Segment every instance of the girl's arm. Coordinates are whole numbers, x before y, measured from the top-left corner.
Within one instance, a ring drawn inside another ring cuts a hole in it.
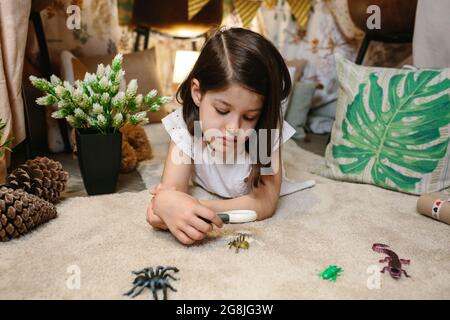
[[[187,193],[188,191],[188,187],[191,171],[190,158],[182,152],[171,139],[169,145],[164,167],[163,173],[160,184],[150,189],[150,194],[153,196],[147,210],[147,222],[155,228],[160,229],[167,230],[168,228],[165,222],[157,215],[155,215],[153,210],[155,197],[158,192],[162,190],[176,190]],[[178,161],[173,161],[174,158]]]
[[[183,152],[177,147],[175,143],[171,140],[169,145],[162,176],[161,181],[161,185],[165,187],[171,187],[178,191],[188,193],[189,180],[192,173],[192,160]]]
[[[147,219],[152,226],[163,229],[168,229],[178,240],[184,244],[191,244],[195,241],[204,239],[207,233],[212,230],[212,225],[204,221],[210,221],[218,227],[222,227],[223,223],[216,213],[201,204],[199,201],[188,194],[188,185],[192,169],[192,164],[191,159],[180,150],[173,141],[171,141],[165,163],[160,189],[152,199],[147,212]]]
[[[261,175],[261,180],[257,188],[254,188],[250,194],[235,198],[224,200],[199,200],[201,204],[216,212],[239,209],[254,210],[257,214],[258,220],[261,220],[269,218],[275,213],[277,207],[281,185],[282,176],[281,155],[279,147],[277,150],[273,152],[272,161],[272,167],[276,174],[272,175]]]
[[[157,215],[153,212],[155,197],[158,192],[162,190],[176,190],[188,193],[188,188],[189,180],[191,172],[190,158],[181,151],[171,139],[170,141],[163,172],[160,184],[150,189],[150,194],[153,196],[147,209],[147,222],[153,227],[159,229],[166,230],[168,229],[166,223]],[[182,161],[173,161],[173,159],[180,160]]]
[[[147,222],[155,228],[160,229],[167,230],[168,228],[164,221],[157,215],[155,215],[153,210],[156,193],[161,190],[176,190],[187,193],[188,191],[188,187],[191,171],[191,162],[189,157],[182,152],[171,139],[169,145],[164,167],[163,173],[160,184],[151,188],[150,193],[153,196],[147,210]],[[173,161],[174,158],[178,161]]]

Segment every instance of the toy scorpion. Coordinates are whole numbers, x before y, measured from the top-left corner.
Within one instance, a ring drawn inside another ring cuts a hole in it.
[[[144,269],[140,271],[133,271],[131,272],[137,276],[133,282],[133,288],[124,294],[132,297],[133,298],[140,294],[146,287],[152,291],[154,299],[158,301],[157,290],[163,290],[163,299],[167,301],[167,288],[171,289],[172,291],[176,292],[177,290],[173,288],[169,282],[169,278],[175,280],[179,280],[167,272],[171,271],[178,272],[179,270],[174,267],[166,267],[158,266],[154,272],[152,267]]]
[[[410,277],[402,267],[403,263],[406,265],[410,263],[410,260],[403,259],[399,259],[398,255],[394,251],[390,250],[388,245],[377,243],[372,245],[372,250],[376,252],[383,253],[387,255],[384,259],[379,260],[380,263],[388,262],[388,265],[383,268],[381,272],[383,273],[387,270],[390,274],[392,278],[397,279],[401,278],[402,273],[404,273],[406,277]]]

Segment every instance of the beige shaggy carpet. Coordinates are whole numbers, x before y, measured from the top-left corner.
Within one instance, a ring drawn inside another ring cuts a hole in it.
[[[276,214],[269,220],[242,225],[227,225],[221,230],[214,230],[204,242],[188,247],[179,244],[169,233],[154,230],[145,222],[145,211],[150,198],[147,191],[65,199],[58,205],[58,217],[30,234],[7,243],[0,243],[0,298],[75,299],[130,299],[121,295],[130,288],[133,277],[130,271],[156,265],[175,266],[181,270],[176,275],[180,280],[171,282],[178,292],[169,292],[169,299],[400,299],[450,299],[450,227],[416,213],[416,197],[394,192],[367,185],[337,182],[309,173],[323,158],[302,150],[289,140],[284,150],[285,167],[288,177],[301,180],[315,179],[317,184],[313,188],[282,197]],[[375,242],[387,243],[403,258],[411,259],[411,264],[404,267],[412,277],[394,280],[387,274],[380,275],[375,270],[383,265],[377,262],[384,256],[370,249]],[[159,179],[158,170],[167,145],[167,138],[160,125],[151,125],[148,130],[156,155],[155,159],[141,165],[139,170],[148,185]],[[250,248],[237,253],[227,248],[227,243],[239,232],[250,234]],[[333,263],[345,270],[335,283],[320,279],[318,273]],[[193,191],[197,197],[214,197],[196,187]],[[136,299],[151,299],[150,293],[145,291]]]

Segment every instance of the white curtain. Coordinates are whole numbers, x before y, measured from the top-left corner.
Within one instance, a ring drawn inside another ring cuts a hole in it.
[[[418,67],[441,68],[450,66],[450,1],[446,0],[435,0],[431,1],[419,0],[417,7],[415,25],[413,44],[413,55],[414,65]]]
[[[0,116],[7,124],[2,138],[2,142],[10,137],[14,138],[12,146],[16,145],[23,141],[26,137],[25,122],[23,102],[21,94],[22,78],[22,73],[29,19],[31,4],[31,0],[1,0],[0,3]],[[0,160],[0,184],[4,179],[9,157],[7,152],[4,157]]]

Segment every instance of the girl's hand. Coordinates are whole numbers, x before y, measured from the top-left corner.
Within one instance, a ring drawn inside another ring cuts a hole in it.
[[[160,217],[154,214],[153,210],[154,198],[152,198],[147,210],[147,222],[153,227],[157,229],[167,230],[168,229],[166,225],[161,219]]]
[[[148,207],[147,212],[147,222],[153,227],[157,229],[167,230],[168,229],[166,225],[161,219],[159,216],[155,215],[153,210],[154,200],[154,196],[161,190],[175,190],[175,187],[170,187],[164,186],[161,184],[159,184],[156,186],[151,187],[149,191],[152,196],[153,196]]]
[[[188,245],[205,238],[208,232],[212,231],[212,225],[201,218],[210,221],[218,227],[221,228],[223,224],[222,220],[218,216],[215,212],[200,204],[198,200],[183,192],[172,190],[163,189],[155,193],[153,210],[155,215],[159,216],[173,235],[183,244]]]

